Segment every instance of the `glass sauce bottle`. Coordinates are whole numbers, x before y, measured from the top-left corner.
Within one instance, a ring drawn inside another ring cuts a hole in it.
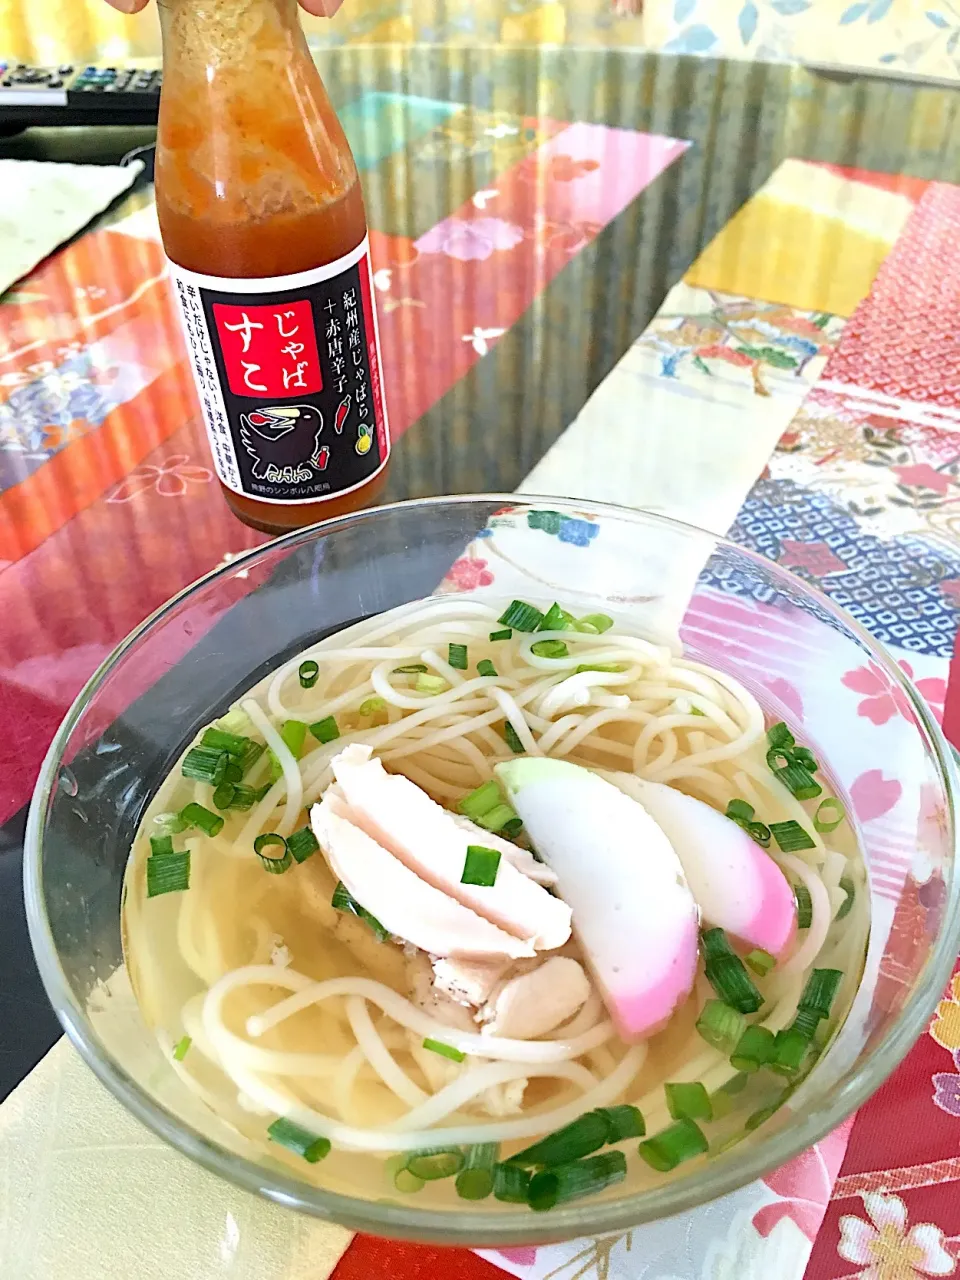
[[[296,0],[160,0],[164,63],[156,161],[157,205],[161,232],[215,465],[226,501],[241,521],[276,534],[369,505],[383,488],[390,447],[364,205],[354,159],[312,60],[298,18]]]

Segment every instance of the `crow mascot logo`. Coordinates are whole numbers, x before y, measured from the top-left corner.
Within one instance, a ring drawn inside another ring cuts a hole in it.
[[[323,429],[323,416],[315,406],[303,405],[262,407],[240,416],[240,437],[245,450],[253,460],[252,474],[256,479],[276,483],[294,484],[312,480],[316,471],[325,471],[329,458],[329,447],[320,445],[320,436]]]

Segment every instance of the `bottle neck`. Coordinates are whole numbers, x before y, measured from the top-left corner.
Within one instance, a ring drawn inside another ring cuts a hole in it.
[[[157,0],[163,41],[164,74],[183,75],[201,69],[208,74],[244,67],[249,71],[252,58],[272,54],[276,56],[309,55],[298,17],[297,0]]]

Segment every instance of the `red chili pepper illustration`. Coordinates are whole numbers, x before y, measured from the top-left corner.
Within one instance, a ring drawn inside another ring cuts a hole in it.
[[[336,433],[341,434],[345,422],[351,405],[351,398],[348,394],[341,402],[336,411],[335,417],[333,425]]]
[[[324,471],[327,467],[330,454],[329,446],[323,445],[311,460],[313,464],[319,471]]]

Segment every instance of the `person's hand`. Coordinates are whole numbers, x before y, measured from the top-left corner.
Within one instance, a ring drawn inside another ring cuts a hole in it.
[[[319,17],[332,17],[337,11],[344,0],[299,0],[300,5],[306,12]],[[134,14],[139,12],[149,4],[150,0],[107,0],[115,9],[126,14]]]

